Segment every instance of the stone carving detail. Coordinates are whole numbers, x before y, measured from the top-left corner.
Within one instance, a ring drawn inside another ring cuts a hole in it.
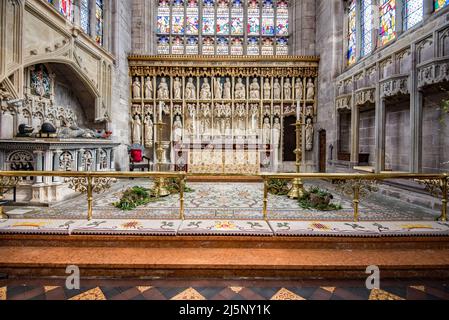
[[[246,98],[246,93],[245,86],[242,81],[242,78],[238,78],[235,87],[235,99],[240,100],[242,100]]]
[[[219,100],[223,98],[223,85],[220,78],[215,78],[214,91],[214,98],[217,100]]]
[[[409,94],[408,81],[408,76],[400,76],[402,77],[391,78],[381,83],[380,88],[381,92],[380,94],[381,98],[390,97]]]
[[[423,66],[418,69],[418,87],[421,88],[425,86],[440,83],[445,81],[449,81],[449,59],[438,61],[434,61],[427,65]]]
[[[292,86],[290,82],[290,79],[287,78],[284,83],[283,87],[284,91],[284,100],[291,100]]]
[[[345,96],[342,96],[337,98],[336,101],[336,107],[337,111],[344,110],[351,110],[351,96],[349,95]]]
[[[151,77],[146,77],[145,82],[145,98],[148,99],[152,99],[153,95],[153,88],[152,81]]]
[[[132,142],[135,144],[140,144],[142,139],[141,138],[142,124],[140,116],[137,114],[135,114],[132,120]]]
[[[196,89],[194,84],[193,79],[191,76],[188,80],[185,91],[185,98],[188,100],[192,100],[196,99]]]
[[[70,152],[66,151],[67,152],[63,152],[59,157],[59,169],[63,171],[72,171],[74,161],[73,156]]]
[[[134,80],[132,87],[132,95],[134,99],[139,99],[141,96],[141,85],[140,81],[138,77],[137,76]]]
[[[81,155],[81,166],[84,171],[92,171],[93,169],[93,156],[91,151],[83,151]]]
[[[202,100],[207,100],[211,99],[211,90],[210,85],[207,78],[205,78],[203,83],[201,87],[200,98]]]
[[[169,99],[169,90],[166,78],[161,78],[161,81],[158,87],[158,98],[161,99]]]
[[[309,116],[306,120],[305,130],[306,150],[307,151],[312,151],[313,149],[314,128],[313,123],[313,119],[310,117]]]
[[[299,101],[303,99],[303,95],[304,87],[302,80],[303,79],[297,78],[295,84],[295,97],[297,101]]]
[[[250,99],[253,100],[259,100],[260,98],[260,86],[256,78],[254,78],[250,86]]]
[[[146,114],[144,120],[144,143],[146,147],[151,147],[153,143],[153,122],[150,114]]]
[[[12,153],[11,153],[8,158],[8,162],[9,164],[10,170],[15,171],[30,171],[34,170],[34,157],[32,153],[31,152],[23,151],[17,151]]]
[[[279,82],[279,79],[276,78],[274,81],[273,88],[273,99],[276,100],[280,100],[281,98],[281,86]]]
[[[266,81],[265,82],[263,87],[263,91],[264,99],[266,100],[270,100],[271,98],[271,87],[270,80],[268,78],[264,80]]]
[[[354,97],[355,99],[355,105],[358,106],[363,105],[367,103],[375,103],[375,89],[373,88],[369,89],[363,89],[356,92]]]
[[[310,78],[307,83],[307,88],[306,99],[309,100],[314,100],[315,96],[315,86],[312,78]]]

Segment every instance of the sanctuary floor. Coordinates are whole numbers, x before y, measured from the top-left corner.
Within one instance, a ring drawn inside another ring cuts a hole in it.
[[[263,184],[258,182],[189,182],[188,186],[195,191],[185,194],[185,219],[262,219],[263,193]],[[151,183],[146,180],[121,180],[112,187],[108,192],[94,196],[93,219],[167,219],[179,217],[179,195],[173,195],[137,208],[131,211],[123,211],[116,208],[111,204],[118,201],[124,189],[133,186],[151,187]],[[268,195],[268,213],[270,219],[327,220],[352,220],[353,212],[351,199],[336,192],[331,184],[323,181],[317,181],[312,184],[324,189],[330,189],[334,196],[333,203],[341,204],[343,210],[333,211],[322,211],[302,209],[296,200],[292,200],[284,196]],[[360,201],[360,220],[425,220],[432,221],[441,213],[416,205],[376,193]],[[70,200],[54,204],[49,207],[17,206],[5,207],[5,212],[13,218],[86,219],[87,203],[85,195],[80,195]],[[312,186],[306,182],[306,188]]]

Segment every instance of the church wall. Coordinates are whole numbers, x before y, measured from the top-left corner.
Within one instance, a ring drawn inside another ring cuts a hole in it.
[[[54,101],[56,106],[68,107],[73,111],[77,118],[77,125],[83,128],[93,128],[93,123],[87,119],[83,106],[75,94],[66,83],[58,82],[56,79],[55,84],[55,97]]]
[[[395,171],[403,171],[407,172],[409,170],[410,160],[410,116],[409,105],[406,103],[398,104],[393,103],[387,104],[386,111],[386,141],[385,148],[386,152],[385,159],[385,169]]]
[[[359,147],[359,153],[364,154],[369,154],[369,165],[372,166],[374,165],[375,155],[375,110],[371,108],[367,110],[361,110],[360,112]]]
[[[443,171],[449,171],[449,114],[441,112],[441,99],[446,97],[441,93],[439,94],[429,94],[424,97],[423,118],[423,136],[422,153],[423,157],[422,161],[423,171],[431,173],[433,172],[437,173]]]
[[[110,128],[114,135],[115,141],[122,144],[116,149],[115,156],[115,164],[117,170],[129,170],[128,162],[127,145],[130,145],[129,128],[129,106],[130,102],[129,85],[130,87],[128,72],[128,55],[131,51],[132,33],[131,29],[132,25],[132,0],[115,1],[112,9],[114,17],[114,29],[116,32],[113,39],[115,47],[114,53],[116,56],[116,62],[115,75],[112,82],[111,117],[111,121]]]

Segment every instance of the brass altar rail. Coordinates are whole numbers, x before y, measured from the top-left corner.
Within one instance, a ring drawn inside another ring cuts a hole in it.
[[[87,194],[88,210],[88,220],[92,219],[93,203],[93,194],[103,192],[111,187],[117,178],[174,178],[178,180],[180,185],[180,219],[184,220],[184,192],[185,184],[189,177],[229,177],[250,178],[259,177],[264,182],[263,201],[263,218],[268,221],[268,189],[270,179],[292,180],[298,178],[306,180],[330,180],[340,185],[343,192],[353,198],[354,221],[359,221],[359,207],[360,198],[375,189],[375,184],[383,180],[398,179],[413,180],[425,185],[428,192],[435,197],[441,197],[442,201],[441,216],[441,221],[447,221],[447,214],[449,179],[449,174],[424,174],[402,173],[365,174],[355,173],[333,173],[329,174],[315,173],[268,173],[244,175],[240,174],[201,174],[181,172],[81,172],[59,171],[0,171],[0,204],[3,199],[4,194],[16,186],[20,182],[22,177],[63,177],[75,191]],[[0,215],[3,216],[3,209],[0,205]]]

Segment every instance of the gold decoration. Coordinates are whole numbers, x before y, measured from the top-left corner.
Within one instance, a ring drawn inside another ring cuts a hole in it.
[[[359,221],[359,203],[361,198],[367,197],[370,193],[377,192],[379,189],[377,185],[377,180],[373,179],[368,180],[356,179],[352,179],[348,180],[334,180],[334,183],[337,184],[337,190],[341,191],[344,194],[353,198],[354,220],[355,222]]]
[[[438,179],[415,179],[418,183],[425,186],[426,191],[430,193],[434,197],[439,198],[441,194],[442,204],[441,215],[438,220],[447,221],[447,211],[448,199],[449,179],[448,175],[444,174],[442,178]]]

